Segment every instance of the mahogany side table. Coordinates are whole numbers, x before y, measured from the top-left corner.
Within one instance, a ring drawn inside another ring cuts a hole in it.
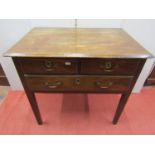
[[[147,58],[152,57],[147,51],[125,32],[121,29],[105,29],[87,28],[89,29],[80,28],[76,29],[72,28],[35,28],[31,31],[4,55],[12,58],[19,75],[34,114],[39,125],[43,123],[35,97],[34,92],[67,93],[107,93],[122,94],[113,119],[113,124],[116,124],[125,106],[145,62]]]

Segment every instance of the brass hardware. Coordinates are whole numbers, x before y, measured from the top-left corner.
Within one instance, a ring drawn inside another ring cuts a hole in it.
[[[76,86],[77,85],[80,85],[80,79],[78,77],[75,81]]]
[[[105,67],[106,69],[110,69],[112,66],[111,62],[105,62]]]
[[[58,81],[54,82],[56,83],[49,84],[48,82],[45,83],[45,87],[46,85],[47,87],[52,89],[57,88],[57,87],[62,85],[62,82]]]
[[[49,68],[53,67],[53,62],[49,61],[45,61],[45,65],[48,69]]]
[[[110,88],[108,87],[112,86],[113,83],[111,82],[106,82],[106,83],[98,81],[97,83],[96,81],[96,84],[99,88],[103,89]]]
[[[104,71],[107,72],[112,72],[116,69],[118,68],[118,64],[116,64],[113,68],[109,68],[108,70],[108,68],[104,68]]]
[[[100,68],[104,70],[106,72],[113,72],[117,67],[118,69],[118,64],[117,64],[114,66],[111,65],[113,64],[109,61],[107,62],[106,62],[100,65]]]
[[[112,65],[110,61],[106,62],[102,62],[100,66],[100,68],[105,69],[111,69],[112,67]]]
[[[54,66],[54,63],[48,60],[46,62],[45,60],[45,65],[46,69],[45,67],[46,71],[52,71]]]

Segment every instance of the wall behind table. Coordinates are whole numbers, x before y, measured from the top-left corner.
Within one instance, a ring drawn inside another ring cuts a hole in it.
[[[88,28],[121,28],[122,22],[124,20],[118,19],[78,19],[77,22],[77,27]]]
[[[20,90],[23,89],[22,85],[20,81],[17,73],[11,58],[2,57],[2,53],[6,52],[7,50],[17,42],[28,32],[34,27],[74,27],[75,25],[75,20],[71,19],[58,19],[49,20],[51,19],[43,20],[28,19],[24,20],[0,20],[0,61],[3,67],[10,84],[12,89],[16,90]],[[155,47],[153,43],[155,35],[154,34],[155,20],[134,20],[108,19],[78,19],[77,22],[77,27],[85,27],[108,28],[119,28],[121,27],[126,31],[140,43],[147,49],[151,52],[155,54]],[[154,60],[148,60],[139,78],[138,82],[137,82],[133,91],[138,93],[141,89],[144,82],[152,67]]]

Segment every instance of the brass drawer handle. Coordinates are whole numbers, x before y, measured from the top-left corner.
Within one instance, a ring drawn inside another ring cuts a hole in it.
[[[113,69],[106,69],[105,67],[104,71],[107,72],[113,72],[115,70]]]
[[[54,63],[50,61],[45,61],[45,67],[46,71],[52,71],[54,66]]]
[[[58,81],[57,82],[50,84],[47,82],[45,84],[46,87],[53,89],[58,87],[62,85],[62,82]]]
[[[110,88],[108,87],[112,86],[113,83],[111,82],[106,82],[106,83],[98,81],[97,83],[96,81],[96,84],[99,88],[103,89]]]
[[[100,67],[102,69],[106,72],[112,72],[116,69],[118,68],[118,64],[117,64],[114,66],[112,66],[111,62],[105,62],[105,64],[101,64]]]

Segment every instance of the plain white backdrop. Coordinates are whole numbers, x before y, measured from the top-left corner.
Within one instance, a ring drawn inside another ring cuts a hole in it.
[[[22,19],[16,19],[8,20],[2,19],[4,20],[0,20],[0,61],[3,67],[10,84],[12,89],[17,90],[22,90],[23,88],[11,58],[5,58],[1,55],[5,52],[12,46],[17,42],[29,31],[34,27],[75,27],[75,19]],[[155,46],[154,42],[155,38],[155,20],[136,20],[108,19],[78,19],[77,22],[77,27],[90,28],[122,28],[127,32],[149,51],[155,54]],[[143,83],[144,83],[152,68],[154,61],[154,59],[149,59],[146,63],[140,76],[133,90],[133,92],[140,92],[141,88],[143,87]]]

